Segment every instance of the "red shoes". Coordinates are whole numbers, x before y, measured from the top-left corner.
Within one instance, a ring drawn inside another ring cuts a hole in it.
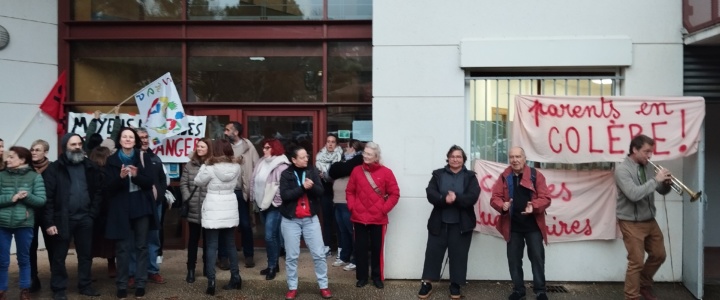
[[[297,294],[297,290],[289,290],[286,294],[285,299],[288,300],[292,300],[296,299]]]
[[[328,299],[332,298],[332,294],[330,290],[327,288],[323,289],[320,289],[320,293],[323,299]]]

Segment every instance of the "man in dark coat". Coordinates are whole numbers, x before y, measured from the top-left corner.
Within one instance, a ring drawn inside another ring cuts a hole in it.
[[[45,207],[44,221],[47,234],[51,236],[48,242],[53,249],[51,260],[51,288],[54,294],[53,299],[58,300],[68,299],[65,294],[68,276],[65,264],[70,242],[74,239],[78,262],[78,288],[81,295],[96,296],[100,295],[92,286],[91,268],[92,264],[91,248],[94,218],[98,215],[101,201],[101,171],[98,166],[84,156],[82,139],[78,134],[68,133],[61,140],[60,146],[63,150],[58,160],[50,164],[46,171],[42,174],[45,182],[47,199],[47,203]]]

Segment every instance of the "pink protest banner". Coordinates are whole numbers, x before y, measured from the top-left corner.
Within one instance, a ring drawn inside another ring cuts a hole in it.
[[[548,239],[549,243],[600,239],[605,240],[617,238],[615,208],[617,192],[612,171],[599,170],[587,171],[563,170],[551,170],[537,169],[545,176],[551,196],[551,206],[547,209],[546,221],[548,229]],[[508,165],[482,160],[476,160],[474,170],[477,174],[481,190],[479,201],[476,206],[477,222],[475,230],[485,234],[502,237],[495,228],[500,214],[490,206],[491,190],[493,185]]]
[[[638,134],[644,134],[657,141],[653,160],[669,160],[687,156],[696,153],[700,136],[700,130],[705,114],[705,105],[703,97],[575,97],[553,96],[516,96],[512,145],[522,145],[527,156],[538,162],[570,163],[609,162],[621,161],[627,153],[631,139]]]

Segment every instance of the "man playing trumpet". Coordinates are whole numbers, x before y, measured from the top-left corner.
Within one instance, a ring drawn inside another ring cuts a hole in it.
[[[618,190],[616,213],[619,225],[628,254],[628,264],[626,273],[624,291],[625,299],[640,299],[641,294],[646,300],[653,300],[657,299],[652,291],[653,277],[666,258],[663,235],[655,219],[656,213],[654,198],[655,191],[665,196],[671,189],[671,182],[672,176],[668,169],[660,168],[654,169],[649,162],[652,155],[655,143],[653,139],[645,135],[638,135],[633,138],[630,144],[628,155],[622,163],[616,166],[614,174],[615,180]],[[646,251],[649,255],[644,262]]]

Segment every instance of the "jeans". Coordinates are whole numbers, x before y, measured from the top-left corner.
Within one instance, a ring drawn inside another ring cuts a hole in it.
[[[8,270],[10,262],[10,249],[13,236],[14,234],[16,245],[16,253],[19,269],[19,285],[20,289],[27,289],[31,287],[30,265],[29,250],[33,235],[33,227],[11,228],[6,228],[0,227],[0,290],[5,292],[8,288]]]
[[[150,274],[158,274],[160,270],[157,261],[158,254],[160,250],[160,230],[149,230],[147,233],[147,245],[148,259],[147,272]],[[132,252],[130,255],[129,276],[134,278],[136,271],[136,253]],[[158,204],[156,207],[156,220],[160,220],[160,217],[162,213],[162,205]]]
[[[243,254],[245,258],[252,257],[254,256],[254,239],[250,221],[249,204],[245,201],[242,190],[236,190],[234,191],[238,201],[239,217],[240,219],[238,228],[240,229]],[[218,258],[228,258],[228,253],[224,250],[231,249],[235,250],[235,240],[233,238],[231,247],[227,247],[223,244],[225,241],[221,239],[218,246]]]
[[[204,231],[200,224],[188,222],[189,231],[189,235],[187,249],[187,270],[194,270],[196,266],[197,259],[197,255],[200,237]],[[204,243],[203,246],[203,258],[202,256],[203,265],[205,265],[207,252],[206,247],[207,243]]]
[[[507,245],[507,256],[511,278],[514,286],[513,290],[525,294],[524,275],[522,266],[524,249],[526,242],[528,247],[527,253],[531,262],[533,277],[533,290],[535,294],[542,292],[546,292],[544,266],[545,258],[542,233],[540,231],[528,232],[511,232],[510,239]]]
[[[215,264],[217,255],[215,255],[218,250],[219,241],[223,239],[226,249],[229,254],[231,277],[239,277],[238,256],[234,244],[234,234],[235,228],[234,228],[210,229],[204,229],[206,248],[208,252],[206,264],[204,265],[205,275],[209,280],[215,280]]]
[[[336,221],[338,225],[339,231],[339,246],[341,250],[339,254],[339,258],[344,262],[349,262],[356,263],[353,254],[353,225],[350,219],[350,213],[347,204],[341,203],[335,203],[335,215]]]
[[[81,291],[91,286],[92,282],[91,270],[92,268],[92,256],[91,251],[92,247],[93,221],[89,215],[87,215],[79,220],[69,220],[68,229],[70,235],[68,239],[63,239],[58,235],[49,238],[48,242],[52,244],[53,251],[51,261],[51,290],[54,292],[65,291],[67,287],[68,273],[66,267],[66,260],[71,240],[74,242],[78,263],[77,267],[78,289]]]
[[[119,290],[123,289],[126,290],[128,281],[131,261],[130,257],[133,253],[137,253],[137,258],[133,264],[136,271],[135,281],[137,288],[144,288],[147,280],[148,254],[148,231],[151,215],[147,215],[130,220],[131,231],[129,236],[125,239],[116,241],[116,249],[117,269],[116,286]]]
[[[279,209],[271,205],[268,209],[262,212],[265,223],[265,237],[267,256],[268,268],[272,269],[277,266],[278,262],[280,246],[280,226],[282,217]]]
[[[297,274],[298,259],[300,252],[300,238],[303,237],[307,247],[309,249],[313,259],[315,272],[320,289],[328,288],[327,266],[322,237],[321,227],[317,216],[312,217],[288,219],[283,217],[281,221],[281,230],[285,241],[286,257],[286,277],[289,290],[297,290],[298,286],[298,272]]]

